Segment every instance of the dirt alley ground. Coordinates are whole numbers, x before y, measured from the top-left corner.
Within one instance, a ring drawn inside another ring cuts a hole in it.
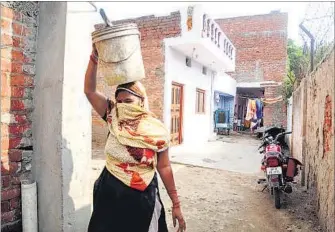
[[[187,231],[192,232],[270,232],[292,231],[311,232],[321,231],[317,223],[316,216],[307,192],[298,185],[294,188],[294,192],[283,197],[283,207],[279,210],[274,209],[274,201],[267,191],[261,192],[262,187],[256,183],[258,178],[263,176],[259,173],[242,173],[197,166],[193,165],[172,163],[172,165],[178,191],[182,205],[182,209],[187,225]],[[161,182],[160,186],[162,199],[166,209],[168,225],[171,232],[177,230],[172,226],[171,213],[171,203]],[[92,188],[94,181],[100,173],[104,165],[104,160],[93,160],[92,173]],[[236,148],[241,147],[241,143],[259,144],[249,140],[254,138],[244,136],[243,138],[236,138],[236,140],[244,139],[241,141],[236,141]]]

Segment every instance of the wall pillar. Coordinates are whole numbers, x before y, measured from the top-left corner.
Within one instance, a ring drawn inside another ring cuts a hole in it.
[[[210,79],[211,77],[211,82],[210,97],[210,105],[209,110],[210,108],[209,117],[210,122],[209,125],[209,130],[208,139],[209,141],[214,140],[216,139],[216,135],[214,132],[214,116],[215,104],[214,106],[215,100],[214,83],[216,76],[217,76],[215,72],[211,71],[212,73]]]
[[[91,50],[91,33],[93,29],[95,13],[93,7],[86,2],[40,2],[40,26],[38,36],[38,41],[36,75],[34,98],[35,111],[33,117],[33,129],[35,154],[34,161],[34,174],[38,187],[39,231],[43,232],[76,231],[86,231],[91,211],[90,187],[91,153],[91,108],[85,97],[83,90],[84,77]]]

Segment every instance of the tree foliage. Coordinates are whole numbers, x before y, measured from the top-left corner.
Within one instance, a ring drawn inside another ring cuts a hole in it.
[[[289,99],[292,95],[296,82],[300,82],[303,77],[305,76],[306,70],[308,66],[308,59],[306,55],[304,54],[302,46],[299,46],[291,39],[288,40],[287,49],[287,73],[284,79],[283,88],[285,99]]]

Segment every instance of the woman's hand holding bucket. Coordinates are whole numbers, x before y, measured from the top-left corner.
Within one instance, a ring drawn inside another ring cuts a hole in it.
[[[97,64],[98,60],[98,53],[95,45],[93,42],[92,47],[92,51],[90,57],[90,58],[94,64]]]

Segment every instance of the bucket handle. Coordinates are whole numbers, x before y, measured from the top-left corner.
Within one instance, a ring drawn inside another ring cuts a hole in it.
[[[140,42],[139,45],[135,47],[135,48],[129,55],[124,58],[117,61],[108,61],[110,62],[105,61],[100,58],[99,59],[99,63],[101,60],[101,62],[106,64],[109,63],[119,63],[127,60],[135,53],[138,48],[139,46],[140,48]],[[138,37],[139,35],[139,40],[141,43],[141,36],[139,33]]]

